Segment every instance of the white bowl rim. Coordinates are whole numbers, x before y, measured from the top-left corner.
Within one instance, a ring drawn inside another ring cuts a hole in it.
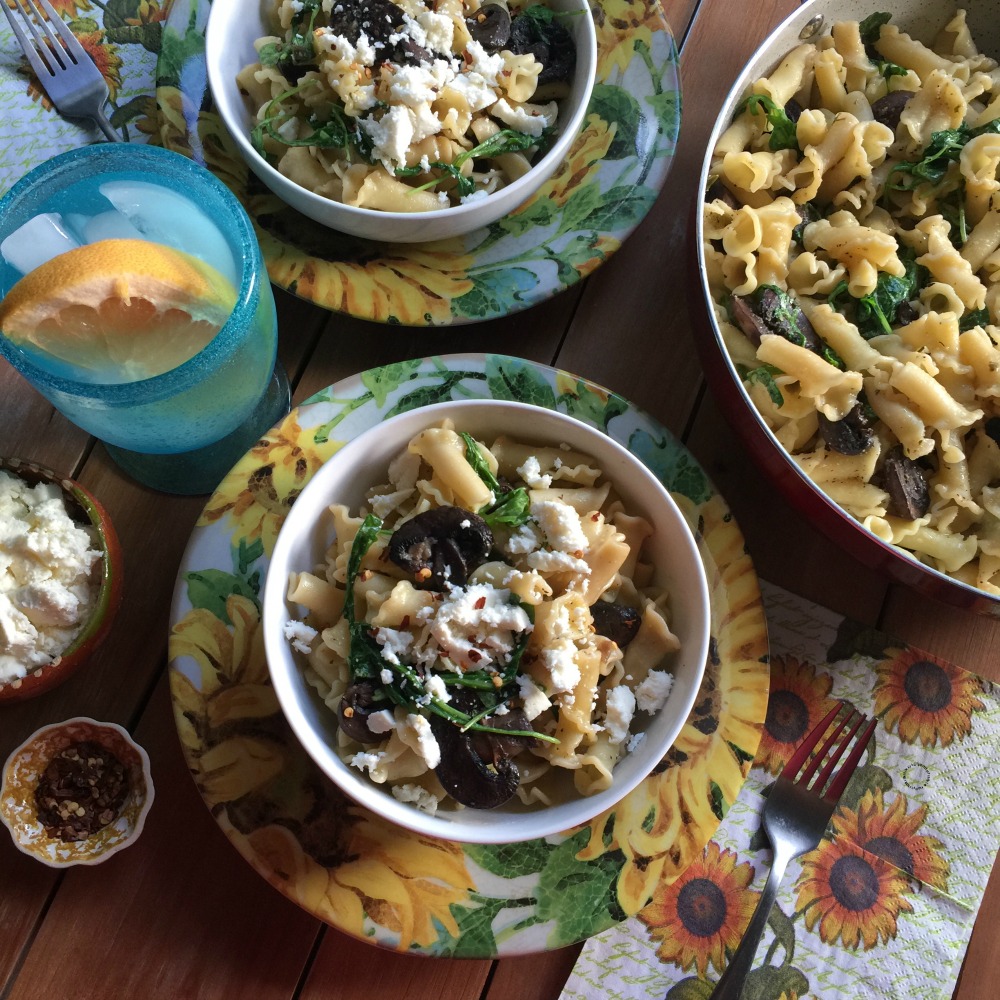
[[[503,816],[531,828],[523,837],[499,822],[496,831],[485,820],[479,825],[462,824],[462,810],[432,816],[396,798],[361,772],[354,774],[322,737],[306,723],[296,703],[294,684],[290,671],[271,671],[272,655],[292,663],[295,670],[301,672],[277,623],[280,611],[287,621],[286,578],[279,581],[273,568],[286,560],[286,551],[300,534],[281,529],[274,545],[263,590],[261,615],[266,658],[278,701],[294,735],[313,761],[348,797],[391,822],[422,834],[465,843],[510,843],[556,835],[579,827],[616,805],[644,781],[675,742],[688,717],[703,680],[710,644],[710,599],[705,568],[691,528],[676,502],[654,473],[624,447],[600,429],[567,414],[528,403],[491,399],[450,400],[401,413],[361,433],[324,463],[324,468],[347,448],[358,452],[393,420],[425,418],[428,426],[445,417],[451,411],[470,408],[474,410],[502,409],[537,413],[563,425],[595,437],[610,453],[620,455],[646,479],[680,527],[685,549],[685,569],[694,573],[684,583],[697,591],[691,605],[698,609],[697,636],[687,642],[683,655],[693,662],[696,675],[684,700],[667,700],[674,719],[659,743],[662,752],[629,779],[593,796],[579,796],[554,806],[510,813],[491,810],[472,810],[475,814]],[[296,500],[296,504],[323,489],[322,466]]]
[[[318,194],[300,185],[295,185],[303,202],[328,211],[331,205],[355,225],[360,225],[363,220],[434,222],[441,220],[462,220],[466,215],[482,212],[502,197],[511,202],[511,209],[527,201],[545,180],[545,169],[558,167],[582,128],[596,81],[597,55],[596,29],[588,0],[566,0],[568,11],[587,15],[583,22],[590,70],[581,100],[565,123],[560,122],[560,131],[548,151],[520,178],[481,199],[444,208],[412,213],[389,212],[345,204]],[[258,168],[281,183],[293,183],[255,150],[244,130],[231,130],[216,101],[216,108],[227,131],[245,157],[250,156]],[[205,30],[206,50],[210,50],[213,15],[224,8],[223,2],[211,4]],[[217,76],[217,64],[212,60],[207,61],[207,76],[210,89],[214,92],[215,85],[224,86]],[[317,215],[309,215],[316,221],[332,229],[335,225],[320,221]],[[515,198],[515,192],[525,191],[521,197]],[[214,20],[217,25],[221,15],[216,15]]]

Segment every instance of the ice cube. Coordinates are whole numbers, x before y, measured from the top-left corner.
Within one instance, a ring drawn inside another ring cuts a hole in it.
[[[78,241],[69,231],[63,219],[58,213],[43,213],[32,218],[7,236],[0,244],[0,253],[10,266],[23,274],[27,274],[49,260],[80,245]]]
[[[67,215],[66,222],[76,232],[83,242],[88,244],[109,239],[148,239],[123,215],[117,211],[107,211],[91,217],[75,214]]]
[[[186,197],[159,185],[141,181],[109,181],[100,185],[100,192],[147,238],[184,251],[212,265],[234,284],[239,282],[232,251],[218,227],[206,213]]]

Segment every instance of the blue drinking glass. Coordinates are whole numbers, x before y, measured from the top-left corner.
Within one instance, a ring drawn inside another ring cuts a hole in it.
[[[183,197],[213,220],[232,255],[232,262],[211,259],[212,240],[188,236],[180,248],[233,275],[237,298],[229,318],[208,345],[183,364],[162,374],[132,382],[98,383],[81,380],[69,369],[19,346],[0,333],[0,353],[67,418],[102,441],[117,464],[138,482],[165,492],[189,495],[210,492],[249,448],[290,410],[288,379],[276,359],[277,321],[274,299],[259,246],[247,214],[230,190],[207,170],[182,155],[146,145],[98,144],[62,153],[40,165],[14,185],[0,201],[0,241],[39,214],[49,212],[88,216],[113,209],[97,188],[106,181],[152,183]],[[0,294],[5,295],[22,275],[4,260],[0,260]]]

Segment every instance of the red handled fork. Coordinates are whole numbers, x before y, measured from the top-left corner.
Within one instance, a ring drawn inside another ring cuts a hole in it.
[[[763,810],[763,826],[773,846],[773,862],[764,890],[741,942],[711,996],[711,1000],[739,1000],[779,886],[789,861],[815,848],[819,843],[831,817],[874,732],[877,721],[873,720],[858,734],[867,719],[853,708],[834,728],[814,758],[806,765],[807,758],[826,733],[844,706],[840,703],[814,729],[795,752],[772,787]],[[853,740],[855,745],[841,768],[834,774],[835,769]]]

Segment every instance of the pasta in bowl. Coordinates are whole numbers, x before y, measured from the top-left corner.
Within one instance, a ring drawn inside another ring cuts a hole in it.
[[[736,82],[713,134],[701,174],[706,198],[697,225],[701,283],[711,310],[712,340],[702,340],[707,373],[733,423],[791,501],[860,559],[942,600],[995,613],[1000,610],[1000,508],[993,499],[1000,482],[1000,408],[1000,200],[1000,68],[1000,39],[990,3],[806,4],[772,35]]]
[[[435,836],[466,842],[511,842],[548,836],[588,821],[618,802],[662,760],[688,715],[706,664],[709,623],[707,583],[691,530],[668,493],[641,463],[603,433],[559,412],[516,403],[474,400],[433,405],[395,417],[347,445],[322,467],[295,503],[274,547],[263,598],[264,641],[273,683],[286,718],[307,752],[346,793],[392,822]]]
[[[214,0],[206,33],[209,84],[216,107],[249,167],[283,200],[315,221],[350,234],[383,241],[419,242],[464,234],[487,225],[521,205],[556,171],[583,125],[596,70],[596,36],[590,8],[581,0],[426,0],[266,0],[250,10],[239,0]]]

